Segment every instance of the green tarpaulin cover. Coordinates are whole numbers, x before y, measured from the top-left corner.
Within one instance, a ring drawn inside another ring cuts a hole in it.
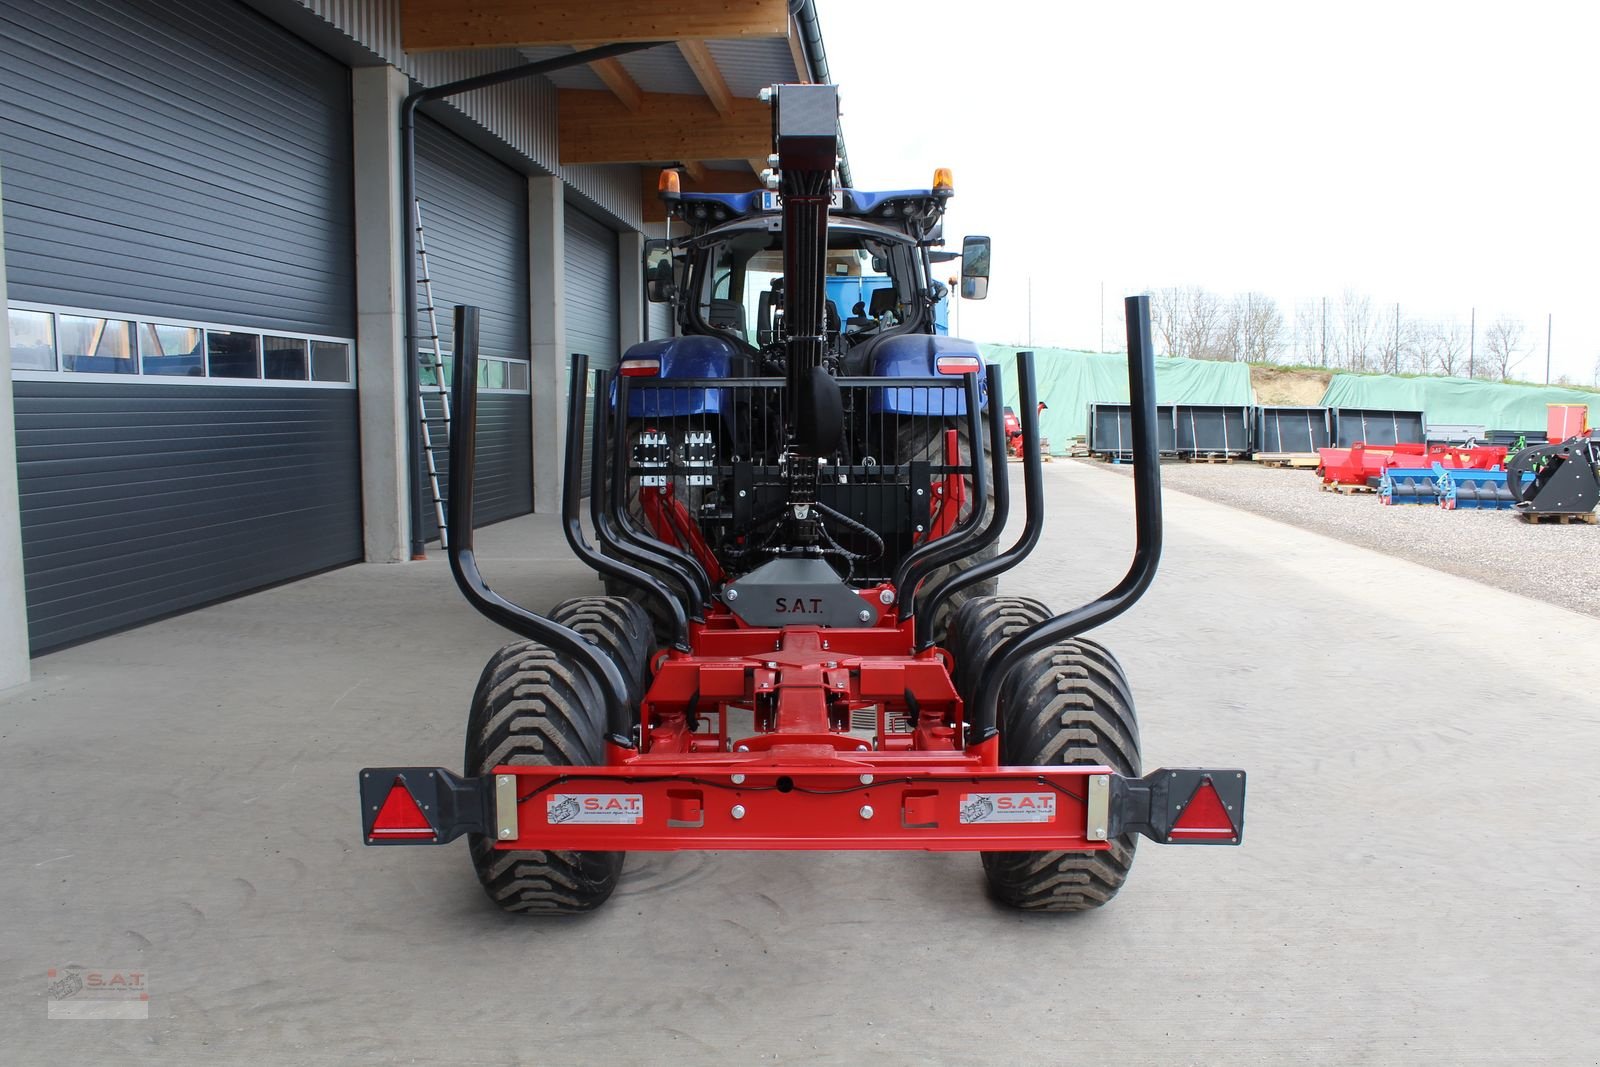
[[[1480,425],[1490,430],[1544,431],[1547,425],[1547,404],[1588,404],[1591,427],[1600,419],[1600,394],[1564,388],[1500,383],[1453,377],[1402,378],[1384,375],[1334,374],[1322,400],[1323,406],[1423,411],[1428,424]]]
[[[1123,356],[1034,347],[1039,397],[1047,406],[1040,419],[1042,436],[1049,440],[1053,454],[1065,454],[1074,436],[1087,434],[1088,405],[1092,402],[1127,402],[1129,398],[1126,360]],[[1250,405],[1254,403],[1248,364],[1160,357],[1155,360],[1158,403]],[[1019,347],[987,344],[980,346],[985,360],[1002,364],[1006,405],[1016,407],[1015,355]]]

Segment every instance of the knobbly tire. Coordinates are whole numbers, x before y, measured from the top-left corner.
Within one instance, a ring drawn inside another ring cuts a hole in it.
[[[947,429],[957,429],[962,455],[972,457],[969,428],[965,418],[958,422],[927,418],[911,418],[899,423],[896,434],[896,454],[901,464],[923,459],[936,463],[944,462],[944,434]],[[969,585],[945,600],[935,618],[930,621],[932,633],[941,633],[962,605],[977,597],[994,596],[998,590],[998,578]],[[924,591],[931,590],[951,576],[979,563],[995,558],[998,552],[998,543],[992,544],[962,559],[930,572],[919,588]],[[964,477],[967,502],[960,513],[960,521],[966,521],[971,512],[974,495],[974,483],[971,475]],[[984,446],[974,458],[976,462],[988,463],[990,458],[986,430]],[[986,495],[987,506],[993,507],[994,487],[988,484]],[[980,431],[985,428],[985,420],[980,419]]]
[[[604,764],[604,699],[588,677],[550,648],[531,640],[503,647],[486,665],[473,697],[469,717],[464,765],[467,776],[484,775],[497,765],[574,766]],[[615,891],[625,853],[585,851],[496,851],[491,837],[469,835],[469,851],[485,893],[505,912],[570,915],[598,908]],[[611,655],[630,682],[630,693],[642,692],[652,647],[648,620],[636,603],[607,597],[581,597],[562,603],[550,616],[576,630]]]
[[[1000,759],[1006,766],[1103,765],[1132,778],[1140,774],[1140,753],[1136,718],[1127,681],[1115,658],[1097,643],[1080,639],[1060,643],[1020,663],[1001,689]],[[1113,838],[1110,850],[1095,852],[985,852],[981,856],[992,894],[1002,904],[1028,910],[1066,912],[1090,910],[1106,904],[1124,884],[1135,856],[1136,834]],[[970,600],[951,622],[949,646],[958,663],[985,663],[1005,639],[1050,617],[1040,602],[1009,596]],[[972,700],[978,679],[970,668],[961,674],[957,685],[965,700]]]

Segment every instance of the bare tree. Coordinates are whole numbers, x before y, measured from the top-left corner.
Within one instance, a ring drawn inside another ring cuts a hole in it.
[[[1342,295],[1337,317],[1333,342],[1337,365],[1352,371],[1370,370],[1375,324],[1370,298],[1352,289],[1346,289]]]
[[[1484,362],[1487,376],[1497,377],[1501,381],[1508,380],[1512,372],[1532,351],[1524,342],[1525,327],[1520,321],[1508,316],[1500,316],[1485,331],[1484,350]]]
[[[1597,388],[1600,388],[1600,355],[1597,355],[1592,371],[1592,385]]]
[[[1391,315],[1386,315],[1380,330],[1376,331],[1374,349],[1379,372],[1386,374],[1397,374],[1401,372],[1403,359],[1406,351],[1404,340],[1404,323],[1401,316],[1400,307],[1396,304]]]
[[[1423,342],[1425,357],[1423,372],[1451,376],[1459,375],[1465,370],[1467,343],[1458,325],[1452,322],[1447,324],[1436,324],[1423,331]]]
[[[1226,307],[1216,295],[1200,287],[1191,287],[1185,292],[1182,328],[1184,354],[1192,358],[1207,359],[1233,359],[1233,353],[1225,351]]]
[[[1160,335],[1168,355],[1176,357],[1184,355],[1182,323],[1184,319],[1185,303],[1183,292],[1176,288],[1170,287],[1150,291],[1153,327]]]
[[[1322,316],[1320,303],[1310,305],[1300,305],[1296,311],[1294,329],[1295,346],[1301,358],[1305,363],[1326,365],[1327,354],[1325,346],[1325,325]]]
[[[1228,309],[1224,330],[1225,346],[1233,355],[1234,359],[1253,362],[1274,362],[1283,348],[1284,320],[1274,301],[1260,293],[1251,292],[1235,297]]]

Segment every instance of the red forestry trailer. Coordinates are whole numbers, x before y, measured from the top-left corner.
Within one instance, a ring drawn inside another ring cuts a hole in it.
[[[999,366],[984,366],[972,344],[934,334],[931,309],[942,294],[928,262],[952,183],[941,171],[932,189],[873,194],[833,188],[838,104],[833,85],[781,85],[773,91],[776,187],[739,198],[667,194],[673,213],[691,224],[651,269],[652,296],[673,302],[678,336],[629,351],[617,376],[572,357],[562,525],[575,554],[604,578],[612,595],[577,597],[540,616],[492,590],[477,565],[472,536],[477,310],[458,307],[448,517],[450,563],[460,589],[475,609],[520,637],[490,658],[469,707],[464,774],[441,767],[372,767],[359,772],[363,840],[370,845],[441,844],[467,834],[472,861],[491,900],[508,911],[557,913],[593,910],[613,893],[627,852],[693,849],[925,850],[979,852],[995,898],[1015,907],[1068,912],[1101,906],[1124,884],[1139,836],[1170,844],[1238,845],[1243,833],[1245,773],[1237,769],[1162,768],[1144,775],[1130,687],[1113,655],[1082,635],[1131,607],[1153,580],[1161,548],[1161,510],[1148,299],[1127,300],[1138,547],[1126,576],[1101,598],[1059,615],[1034,598],[997,595],[994,582],[1035,548],[1045,516],[1032,353],[1021,353],[1016,368],[1025,483],[1021,535],[1005,552],[995,548],[1012,510]],[[852,333],[826,305],[825,274],[870,260],[891,278],[890,312]],[[727,293],[770,261],[776,279],[760,289],[761,331],[748,342]],[[977,299],[987,290],[989,243],[981,238],[963,259],[963,293]]]

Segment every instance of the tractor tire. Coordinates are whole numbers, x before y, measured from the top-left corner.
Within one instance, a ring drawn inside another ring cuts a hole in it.
[[[959,426],[952,426],[948,419],[912,418],[904,421],[897,429],[896,454],[900,463],[926,459],[932,462],[942,462],[945,430],[953,428],[957,430],[963,455],[972,455],[967,424],[962,420]],[[943,633],[957,610],[973,598],[993,596],[998,592],[998,578],[967,586],[948,598],[931,621],[931,633]],[[931,571],[920,585],[920,590],[931,590],[947,578],[978,563],[993,559],[998,553],[998,541],[963,559]],[[971,512],[974,487],[973,478],[964,478],[967,502],[959,518],[964,521]],[[990,459],[986,434],[984,446],[978,453],[978,460],[987,464]],[[987,487],[986,501],[989,507],[993,507],[993,485]]]
[[[604,763],[604,702],[591,681],[553,650],[538,642],[524,641],[503,648],[485,665],[470,708],[464,764],[467,776],[483,775],[499,765],[584,766]],[[536,914],[575,914],[593,910],[605,902],[617,886],[625,853],[586,851],[499,851],[490,837],[469,834],[469,852],[486,895],[503,911]],[[611,654],[630,682],[630,692],[643,692],[650,649],[648,624],[637,605],[611,598],[583,597],[563,603],[551,614]]]
[[[1137,722],[1126,678],[1114,657],[1099,644],[1081,639],[1062,642],[1021,664],[1002,689],[1001,763],[1008,766],[1103,765],[1127,777],[1138,777],[1141,763]],[[1007,906],[1036,911],[1071,912],[1095,909],[1110,901],[1125,883],[1135,855],[1137,835],[1129,833],[1112,839],[1110,850],[1093,852],[984,852],[982,859],[993,897]]]

